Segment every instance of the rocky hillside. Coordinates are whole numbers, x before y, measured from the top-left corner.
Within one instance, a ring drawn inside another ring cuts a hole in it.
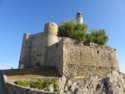
[[[62,94],[125,94],[125,75],[122,73],[115,71],[113,71],[113,72],[102,77],[94,76],[88,77],[90,78],[78,79],[75,80],[71,78],[68,78],[64,76],[58,80],[60,81],[58,82],[61,90]]]

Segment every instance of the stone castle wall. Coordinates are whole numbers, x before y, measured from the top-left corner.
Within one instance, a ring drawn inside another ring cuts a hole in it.
[[[72,76],[75,77],[80,78],[92,75],[96,75],[100,76],[108,73],[114,70],[119,70],[118,61],[117,62],[116,52],[111,47],[107,46],[98,46],[97,44],[91,43],[84,45],[82,44],[84,43],[79,43],[72,39],[68,38],[61,38],[57,36],[58,28],[58,26],[54,23],[47,23],[45,26],[44,32],[32,35],[30,34],[24,34],[22,48],[21,52],[19,68],[24,68],[38,66],[49,66],[56,67],[60,73],[60,75]]]
[[[116,52],[111,47],[107,46],[98,46],[97,44],[91,43],[87,46],[88,45],[83,45],[83,43],[78,43],[74,40],[67,38],[65,38],[63,44],[63,74],[65,74],[67,76],[73,76],[77,78],[83,78],[88,76],[95,75],[100,76],[108,73],[114,70],[119,70],[118,61],[117,62]]]
[[[47,60],[48,56],[47,57],[49,50],[48,52],[48,47],[50,47],[58,42],[59,40],[57,36],[58,28],[56,24],[54,23],[47,23],[45,26],[44,32],[36,34],[30,35],[32,34],[24,34],[22,46],[20,58],[19,64],[20,62],[19,67],[20,69],[29,67],[38,66],[49,66],[47,62],[48,58]]]
[[[21,62],[20,66],[21,68],[21,63],[25,68],[29,67],[39,65],[39,64],[44,65],[44,64],[46,61],[46,48],[47,44],[45,43],[47,43],[46,34],[44,33],[37,33],[39,34],[30,35],[30,36],[29,38],[25,40],[25,35],[24,35],[22,47],[21,53],[22,53],[20,57],[20,64]]]
[[[46,65],[52,66],[57,68],[61,76],[63,73],[62,69],[63,71],[63,49],[62,51],[63,47],[63,40],[60,40],[59,42],[48,47],[47,52],[48,50],[47,54],[48,58],[47,56],[47,62],[48,64]]]
[[[32,66],[38,66],[40,63],[40,65],[44,65],[46,61],[46,41],[47,43],[46,34],[44,33],[38,33],[40,34],[36,34],[32,36],[32,43],[31,48],[32,46],[31,51],[31,59],[30,57],[31,63],[30,61],[31,65]]]

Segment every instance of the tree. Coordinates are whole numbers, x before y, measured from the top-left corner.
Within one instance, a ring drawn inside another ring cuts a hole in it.
[[[92,31],[90,34],[87,34],[87,25],[83,23],[83,24],[76,23],[72,20],[68,22],[64,22],[64,20],[59,27],[59,29],[58,36],[65,37],[69,37],[75,39],[79,41],[86,42],[92,42],[96,43],[100,45],[102,45],[106,44],[108,40],[108,36],[106,35],[106,31],[103,29],[95,30],[97,29],[93,30]]]
[[[101,30],[92,30],[91,34],[89,34],[93,37],[92,42],[102,45],[106,44],[108,40],[108,36],[106,35],[106,31],[103,29],[99,29]]]
[[[81,41],[85,42],[86,41],[86,37],[87,25],[85,24],[80,24],[76,23],[72,20],[68,22],[62,22],[62,23],[59,27],[58,37],[59,36],[61,36],[73,38],[79,41]]]
[[[94,36],[91,34],[87,34],[86,37],[86,42],[94,42]]]

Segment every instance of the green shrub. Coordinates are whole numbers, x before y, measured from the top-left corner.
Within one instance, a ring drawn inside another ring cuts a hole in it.
[[[52,79],[46,79],[35,81],[31,81],[21,80],[17,80],[15,83],[15,84],[28,87],[33,88],[34,88],[42,90],[45,89],[43,90],[49,91],[48,87],[49,87],[50,84],[53,84],[54,86],[54,92],[59,92],[59,87],[57,83],[58,78],[54,78]]]
[[[93,36],[93,38],[92,42],[102,45],[106,44],[108,40],[108,35],[107,37],[106,33],[104,29],[99,29],[101,30],[92,30],[92,33],[89,35]]]
[[[80,24],[76,23],[72,20],[68,22],[62,22],[62,23],[59,27],[59,29],[58,36],[65,37],[67,37],[75,39],[79,41],[86,42],[92,42],[96,43],[100,45],[102,45],[106,44],[108,40],[108,35],[107,37],[106,33],[104,29],[96,30],[91,30],[93,31],[89,34],[87,34],[87,25],[85,24]]]
[[[86,42],[94,42],[94,36],[91,34],[87,34],[86,37]]]
[[[59,87],[57,83],[54,83],[54,91],[56,92],[60,92]]]
[[[43,81],[41,80],[39,81],[30,81],[30,87],[33,88],[37,88],[41,90],[44,89],[43,85]]]
[[[123,92],[125,92],[125,89],[123,89]]]
[[[15,84],[27,87],[29,86],[29,82],[27,81],[21,80],[17,80],[15,83]]]
[[[87,25],[85,24],[80,24],[76,23],[72,20],[68,22],[62,22],[62,23],[59,27],[58,37],[59,36],[61,36],[73,38],[79,41],[84,41],[82,42],[86,41],[86,37]]]

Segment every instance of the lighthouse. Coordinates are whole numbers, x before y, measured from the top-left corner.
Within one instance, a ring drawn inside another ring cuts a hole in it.
[[[82,24],[83,22],[83,17],[80,11],[79,11],[76,16],[76,19],[77,23]]]

